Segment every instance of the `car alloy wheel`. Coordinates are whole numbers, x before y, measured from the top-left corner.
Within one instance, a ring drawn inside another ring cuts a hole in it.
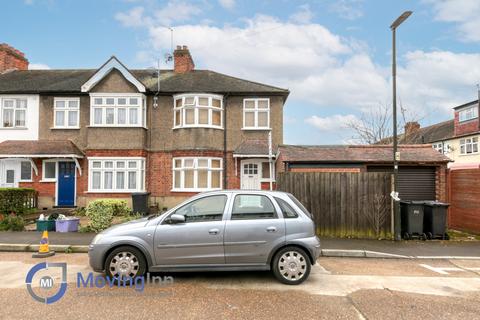
[[[274,273],[278,280],[286,284],[300,284],[308,278],[310,271],[311,267],[310,262],[308,257],[302,249],[294,247],[288,247],[279,251],[275,257],[273,265]]]
[[[121,247],[112,251],[109,255],[106,260],[105,266],[106,274],[111,278],[119,279],[124,278],[134,278],[138,276],[143,276],[146,270],[146,265],[144,257],[142,253],[138,249],[131,247]]]

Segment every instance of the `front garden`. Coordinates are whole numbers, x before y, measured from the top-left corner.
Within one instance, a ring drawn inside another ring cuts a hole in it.
[[[69,210],[54,210],[40,211],[31,206],[36,203],[36,190],[27,188],[0,188],[0,231],[25,231],[45,230],[54,231],[60,224],[59,232],[75,231],[84,232],[99,232],[113,225],[140,218],[141,215],[133,212],[128,206],[126,201],[114,199],[101,199],[90,202],[86,208],[73,209]]]

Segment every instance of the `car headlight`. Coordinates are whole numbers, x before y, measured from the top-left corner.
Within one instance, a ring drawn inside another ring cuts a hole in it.
[[[91,243],[92,245],[96,244],[101,240],[99,239],[103,238],[103,234],[97,234],[94,238]]]

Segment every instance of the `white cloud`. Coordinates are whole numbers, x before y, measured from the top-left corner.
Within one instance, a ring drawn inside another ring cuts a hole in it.
[[[189,21],[193,17],[198,15],[203,11],[198,7],[185,1],[169,1],[166,6],[159,10],[156,10],[154,13],[155,20],[162,24],[169,26],[175,22],[182,22]]]
[[[480,33],[477,31],[480,30],[480,19],[478,18],[480,15],[480,1],[476,0],[425,0],[425,2],[432,5],[434,12],[436,21],[441,21],[455,23],[461,40],[468,42],[476,42],[480,41]]]
[[[115,18],[122,23],[122,25],[126,26],[127,27],[141,27],[147,25],[148,25],[150,19],[146,17],[143,16],[144,11],[144,7],[136,7],[125,13],[121,12],[120,12],[115,15]]]
[[[309,124],[321,131],[328,132],[338,132],[342,130],[346,129],[348,124],[358,122],[358,118],[354,114],[343,115],[337,114],[332,116],[322,117],[314,115],[305,119],[305,123]]]
[[[389,64],[379,65],[375,63],[367,47],[356,39],[344,38],[332,32],[320,24],[312,23],[299,24],[291,21],[283,21],[271,16],[259,15],[249,19],[245,19],[243,25],[233,27],[231,25],[219,26],[208,24],[182,24],[175,27],[175,44],[188,45],[198,69],[209,69],[239,77],[290,89],[291,95],[288,101],[329,110],[330,115],[332,108],[348,108],[348,114],[391,103],[391,70]],[[475,84],[480,80],[480,54],[465,54],[446,51],[413,51],[399,58],[398,75],[398,92],[399,102],[421,116],[433,116],[446,118],[452,115],[451,107],[476,98]],[[152,18],[150,25],[145,26],[148,46],[143,48],[137,55],[140,61],[148,66],[156,65],[156,57],[163,57],[170,49],[170,32],[159,22]]]
[[[28,70],[44,70],[51,69],[47,64],[39,63],[30,63],[28,68],[30,69]]]
[[[300,6],[298,11],[291,15],[290,18],[291,21],[302,24],[310,23],[313,17],[313,13],[310,8],[311,7],[307,4],[303,4],[305,5]]]
[[[218,0],[219,3],[223,8],[228,9],[230,10],[234,8],[236,4],[236,1],[234,0]]]
[[[339,16],[344,19],[350,20],[354,20],[359,18],[363,16],[363,7],[362,9],[363,0],[336,0],[329,7],[330,11],[335,13]]]

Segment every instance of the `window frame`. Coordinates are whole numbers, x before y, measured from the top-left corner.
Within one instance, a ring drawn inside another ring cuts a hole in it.
[[[106,127],[121,128],[125,127],[134,128],[146,128],[146,96],[138,93],[90,93],[90,127]],[[106,118],[107,109],[114,109],[113,124],[107,124]],[[118,109],[125,109],[125,124],[118,124]],[[133,109],[137,109],[136,116],[137,124],[130,124],[130,111]],[[101,123],[95,123],[95,110],[101,109]],[[130,104],[130,99],[138,99],[137,105]],[[126,104],[120,104],[117,102],[121,99],[126,99]],[[102,99],[101,105],[96,103],[96,99]],[[108,104],[107,99],[113,99],[113,104]]]
[[[469,137],[463,138],[459,140],[460,151],[460,155],[464,156],[467,155],[474,155],[479,153],[479,138],[480,137],[477,136],[473,137]],[[470,145],[472,152],[467,152],[468,145],[469,147]],[[473,151],[475,146],[477,151]],[[476,140],[475,142],[472,140]],[[463,152],[462,150],[463,147]]]
[[[146,176],[145,172],[146,166],[146,159],[143,157],[88,157],[88,193],[122,193],[145,192],[146,188]],[[100,188],[96,189],[93,188],[93,174],[99,172],[100,172]],[[123,189],[117,189],[117,172],[123,172]],[[128,188],[129,184],[129,176],[131,172],[135,172],[136,176],[135,179],[136,188]],[[111,188],[105,188],[105,172],[111,172]],[[136,168],[129,168],[129,162],[136,162]],[[94,162],[100,162],[100,167],[96,168],[93,165]],[[112,162],[112,167],[106,167],[105,162]],[[123,168],[117,167],[119,162],[123,162],[124,164]]]
[[[224,129],[224,114],[223,95],[192,93],[189,94],[181,94],[173,96],[173,129],[190,128],[203,128]],[[208,110],[208,120],[206,124],[200,124],[200,110]],[[186,124],[186,118],[187,110],[194,110],[193,124]],[[215,111],[220,112],[220,125],[213,124],[213,114]],[[200,105],[199,102],[200,98],[208,98],[208,106]],[[220,101],[220,107],[213,107],[213,99]],[[186,98],[193,98],[193,104],[186,104]],[[181,120],[177,126],[177,111],[180,112],[180,116]],[[177,108],[177,101],[181,99],[181,104]]]
[[[270,102],[270,98],[244,98],[243,101],[243,125],[242,130],[271,130],[270,113],[271,107]],[[261,112],[267,112],[267,126],[258,126],[258,114]],[[254,126],[246,126],[246,113],[254,113]],[[268,106],[265,110],[258,107],[260,101],[267,101]],[[246,108],[246,103],[253,100],[254,104],[254,108],[250,109]]]
[[[57,181],[58,173],[58,160],[47,159],[42,161],[42,175],[40,183],[41,182],[55,182]],[[45,177],[45,171],[46,173],[45,166],[46,168],[46,163],[54,163],[55,165],[55,177],[53,178],[49,178]]]
[[[459,122],[465,122],[479,118],[478,117],[478,105],[474,105],[476,106],[472,106],[459,110]],[[470,112],[470,116],[469,114]]]
[[[19,180],[17,181],[22,182],[33,182],[33,167],[31,161],[21,160],[19,164],[20,171]],[[28,163],[30,167],[30,178],[26,179],[23,179],[22,176],[22,164],[24,163]]]
[[[223,159],[219,157],[193,157],[176,157],[172,158],[172,185],[171,192],[197,192],[217,190],[222,190],[223,186]],[[198,188],[198,172],[206,170],[208,171],[207,176],[207,188]],[[193,171],[193,188],[185,188],[185,171],[189,171]],[[212,188],[212,172],[219,172],[219,176],[220,182],[218,187]],[[207,160],[208,162],[207,167],[198,167],[198,160]],[[175,187],[176,183],[176,172],[179,172],[180,182],[180,187],[177,188]],[[212,168],[212,160],[217,160],[220,162],[220,166],[217,168]],[[185,166],[185,160],[193,160],[193,163],[191,167]],[[175,164],[176,160],[181,160],[181,166],[177,168]]]
[[[275,197],[274,195],[274,199],[276,202],[281,211],[281,213],[284,219],[296,219],[300,217],[299,213],[285,200],[279,197]],[[286,216],[284,213],[283,208],[286,204],[287,208],[292,210],[295,215],[294,217]]]
[[[0,128],[5,129],[28,129],[28,120],[27,116],[28,112],[28,97],[9,97],[0,99]],[[4,109],[12,110],[12,126],[4,126]],[[17,111],[24,111],[24,125],[16,125],[17,119]],[[13,101],[12,107],[5,107],[5,101]],[[17,107],[18,101],[25,101],[25,107]]]
[[[53,106],[54,111],[53,128],[56,129],[80,129],[80,97],[54,97],[54,108]],[[75,125],[69,125],[69,113],[75,111],[77,112],[77,120]],[[64,126],[57,126],[57,111],[63,111],[64,113],[63,120]],[[77,102],[77,108],[71,108],[67,105],[72,101]],[[57,102],[62,101],[66,104],[64,107],[57,107]]]

